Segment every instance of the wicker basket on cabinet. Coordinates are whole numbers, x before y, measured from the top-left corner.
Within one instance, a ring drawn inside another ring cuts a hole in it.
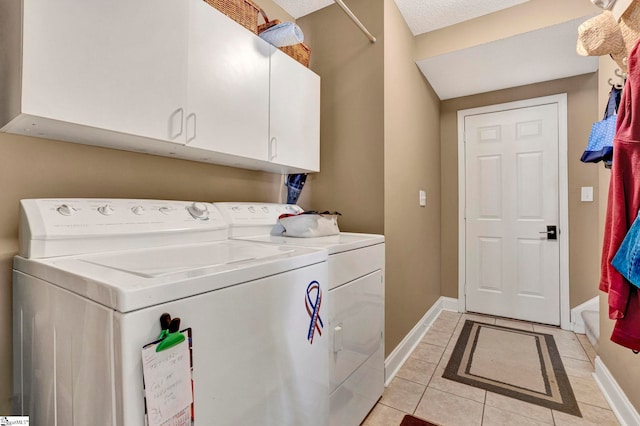
[[[204,0],[204,1],[254,33],[254,34],[258,34],[258,15],[260,11],[259,7],[253,2],[250,0]]]

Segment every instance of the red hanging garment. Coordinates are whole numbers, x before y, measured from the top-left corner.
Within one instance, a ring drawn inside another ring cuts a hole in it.
[[[640,63],[640,50],[638,42],[629,55],[627,80],[623,91],[619,109],[613,146],[613,159],[606,217],[599,289],[608,293],[609,318],[617,320],[610,340],[634,350],[640,350],[640,299],[636,287],[632,285],[611,265],[611,261],[640,210]]]

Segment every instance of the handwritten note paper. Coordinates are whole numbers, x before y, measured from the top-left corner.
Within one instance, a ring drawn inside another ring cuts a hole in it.
[[[156,353],[156,344],[145,346],[142,350],[143,371],[148,422],[149,426],[190,424],[190,409],[193,398],[192,393],[190,356],[188,339],[175,346]],[[182,423],[181,419],[189,421]]]

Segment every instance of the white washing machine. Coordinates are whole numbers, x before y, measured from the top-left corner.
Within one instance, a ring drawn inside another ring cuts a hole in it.
[[[327,425],[329,405],[328,334],[322,327],[329,317],[327,251],[307,248],[287,247],[228,240],[228,228],[218,211],[209,204],[171,201],[109,199],[38,199],[21,201],[20,255],[15,257],[13,288],[13,414],[29,416],[32,425],[145,425],[145,410],[141,353],[142,346],[160,336],[160,317],[164,312],[181,319],[181,327],[192,329],[193,403],[195,425]],[[310,283],[318,284],[310,294]]]
[[[384,388],[384,236],[373,234],[341,233],[337,235],[311,238],[294,238],[281,235],[283,228],[277,223],[281,213],[296,213],[304,211],[296,205],[253,203],[214,203],[229,225],[230,238],[277,245],[283,247],[305,247],[328,250],[329,288],[329,330],[331,339],[329,355],[330,363],[330,424],[336,426],[359,425],[381,396]]]

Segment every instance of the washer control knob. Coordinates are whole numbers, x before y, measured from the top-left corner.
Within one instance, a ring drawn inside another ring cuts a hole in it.
[[[135,215],[141,215],[143,214],[145,210],[144,210],[143,206],[139,205],[132,207],[131,210]]]
[[[108,216],[112,215],[115,211],[111,205],[110,204],[106,204],[102,206],[101,205],[98,209],[98,212],[103,215]]]
[[[76,213],[77,211],[74,207],[68,204],[62,204],[56,209],[59,214],[66,216],[70,216]]]
[[[203,219],[208,219],[209,215],[209,211],[207,205],[203,203],[195,202],[188,206],[186,210],[190,213],[193,218],[198,219],[205,220]]]

